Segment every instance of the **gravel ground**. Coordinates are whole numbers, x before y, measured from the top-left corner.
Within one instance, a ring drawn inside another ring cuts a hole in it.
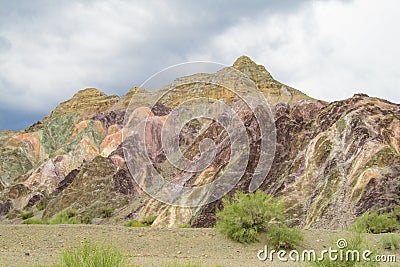
[[[78,246],[86,242],[111,244],[129,256],[130,266],[158,266],[175,262],[184,263],[190,262],[195,263],[200,263],[204,266],[297,266],[301,264],[292,262],[284,263],[266,261],[262,262],[257,259],[257,252],[264,247],[263,241],[249,245],[238,244],[227,239],[214,229],[168,229],[134,228],[119,226],[82,225],[0,225],[0,266],[34,266],[38,264],[48,264],[58,261],[61,251]],[[305,237],[303,248],[320,250],[328,246],[328,241],[335,237],[344,237],[349,233],[329,231],[314,230],[312,231],[304,231]],[[379,237],[370,235],[368,238],[372,244],[378,245]],[[394,253],[385,251],[389,255]]]

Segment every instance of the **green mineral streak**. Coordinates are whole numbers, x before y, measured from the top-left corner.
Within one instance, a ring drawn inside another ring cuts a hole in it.
[[[62,146],[66,144],[68,139],[70,139],[73,129],[75,125],[79,120],[79,115],[76,113],[68,113],[68,114],[52,116],[43,126],[42,131],[42,144],[47,154],[51,154]]]
[[[339,190],[341,186],[341,176],[339,170],[337,166],[333,167],[323,181],[323,184],[316,186],[321,188],[318,193],[317,197],[313,202],[312,206],[310,207],[308,223],[310,225],[318,219],[325,211],[332,202],[335,195]]]
[[[332,144],[330,140],[325,139],[325,141],[320,144],[319,145],[316,149],[315,153],[314,162],[317,167],[319,167],[323,165],[325,163],[329,156],[332,150]]]
[[[371,167],[377,167],[394,166],[394,164],[399,164],[400,160],[398,155],[394,149],[390,147],[387,146],[374,155],[371,159],[366,165],[366,166]]]
[[[67,141],[67,145],[64,146],[63,149],[66,153],[70,151],[73,151],[79,143],[83,138],[87,138],[98,148],[99,148],[102,141],[105,137],[105,132],[99,132],[95,125],[95,121],[91,121],[87,124],[89,125],[81,131],[76,135],[74,136],[70,136],[70,137]]]
[[[2,181],[8,184],[16,179],[23,174],[24,174],[31,170],[36,163],[32,157],[31,152],[33,149],[29,142],[22,142],[19,146],[15,147],[2,147],[2,150],[0,154],[0,174]]]

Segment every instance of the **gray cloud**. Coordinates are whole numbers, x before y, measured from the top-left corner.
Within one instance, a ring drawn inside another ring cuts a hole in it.
[[[8,39],[1,37],[0,38],[0,53],[4,53],[11,49],[11,43]]]
[[[399,41],[390,27],[387,34],[371,27],[385,26],[390,23],[399,24],[390,10],[383,14],[374,14],[376,20],[365,17],[375,5],[367,2],[329,1],[287,1],[278,1],[171,1],[167,3],[157,1],[0,1],[0,104],[3,109],[0,116],[12,116],[12,112],[3,112],[9,110],[41,116],[51,111],[58,103],[71,97],[77,90],[87,87],[95,87],[110,94],[123,94],[132,87],[140,85],[151,75],[168,66],[191,60],[208,60],[230,65],[240,55],[247,54],[259,63],[264,65],[279,79],[302,90],[315,97],[330,100],[347,97],[355,90],[364,91],[394,101],[400,102],[396,87],[399,83],[398,68],[393,60]],[[0,129],[21,127],[4,118],[0,122]],[[389,4],[398,6],[397,2],[383,1],[378,3],[386,10]],[[377,34],[380,41],[375,40],[369,33]]]

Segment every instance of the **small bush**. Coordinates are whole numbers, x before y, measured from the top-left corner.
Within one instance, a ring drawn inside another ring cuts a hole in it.
[[[41,211],[45,209],[47,205],[49,200],[48,199],[44,197],[44,198],[41,199],[37,202],[36,207],[38,211]]]
[[[152,225],[155,220],[156,220],[157,216],[149,216],[151,217],[147,217],[142,220],[141,223],[148,226]]]
[[[89,213],[84,213],[86,214],[83,214],[81,218],[81,222],[85,224],[91,224],[93,219],[94,219],[93,215]]]
[[[124,226],[129,227],[145,227],[148,225],[145,225],[140,222],[136,220],[131,220],[127,221],[125,224],[124,222]]]
[[[189,224],[183,224],[178,227],[180,228],[191,228],[193,227]]]
[[[7,212],[6,218],[10,220],[17,218],[19,215],[20,217],[21,212],[18,210],[14,210],[10,211],[8,214]]]
[[[40,219],[30,218],[25,220],[21,223],[24,224],[48,224],[50,223],[46,220]]]
[[[51,224],[77,224],[81,222],[75,217],[79,214],[78,213],[77,211],[73,209],[70,209],[63,212],[56,214],[54,218],[53,218],[48,222]]]
[[[396,218],[391,216],[387,213],[383,214],[379,214],[375,212],[368,213],[364,213],[360,218],[359,216],[353,226],[355,231],[359,233],[370,233],[374,234],[385,233],[389,233],[395,231],[399,229],[399,224]]]
[[[151,226],[154,221],[156,218],[156,216],[152,216],[150,217],[145,218],[141,221],[135,220],[134,219],[130,220],[125,223],[124,222],[124,226],[131,227],[146,227]]]
[[[254,193],[246,194],[237,191],[232,200],[226,197],[223,199],[224,209],[216,212],[217,222],[216,226],[219,231],[235,241],[243,243],[250,243],[258,240],[258,233],[262,232],[266,232],[270,240],[277,248],[284,247],[291,248],[300,243],[302,239],[302,234],[298,231],[292,230],[286,227],[285,222],[284,205],[282,201],[260,191]],[[289,240],[294,237],[297,240]]]
[[[85,244],[81,247],[75,249],[62,252],[60,262],[54,264],[50,267],[114,267],[119,267],[126,266],[127,261],[127,257],[110,246]],[[44,265],[37,265],[43,267],[47,267]]]
[[[269,228],[268,233],[268,243],[272,248],[277,249],[290,249],[295,248],[299,246],[303,240],[303,236],[302,232],[298,229],[290,228],[284,225],[280,226],[276,225],[273,225]]]
[[[396,206],[398,207],[395,207],[391,213],[393,217],[394,217],[398,220],[396,221],[400,221],[400,206]]]
[[[28,211],[30,212],[23,213],[22,212],[21,217],[24,221],[25,220],[34,216],[33,211]]]
[[[380,241],[383,249],[391,250],[395,250],[400,249],[400,236],[392,234],[382,237]]]
[[[102,218],[107,218],[111,217],[114,212],[114,209],[112,207],[106,206],[104,207],[102,207],[100,211],[101,214],[100,214]]]
[[[44,219],[38,219],[30,218],[26,220],[23,221],[22,224],[49,224],[53,225],[60,224],[77,224],[82,222],[76,217],[78,214],[76,210],[70,209],[55,215],[54,218],[48,220]]]
[[[93,245],[87,244],[82,247],[74,250],[64,252],[62,255],[60,266],[76,267],[80,266],[85,267],[93,266],[100,267],[107,267],[112,266],[114,267],[125,266],[126,260],[125,256],[121,253],[115,250],[114,248],[102,245]]]

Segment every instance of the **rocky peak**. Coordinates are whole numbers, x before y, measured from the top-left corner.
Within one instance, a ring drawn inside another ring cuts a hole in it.
[[[102,92],[95,88],[87,88],[85,89],[80,90],[72,97],[74,98],[78,98],[95,97],[102,97],[106,96],[106,94]]]
[[[308,96],[296,89],[286,85],[274,79],[264,66],[256,64],[254,61],[247,56],[241,56],[234,62],[233,67],[238,70],[247,75],[257,86],[263,94],[269,103],[274,104],[283,102],[285,103],[296,102],[300,100],[309,100],[314,101],[316,100]]]
[[[249,66],[247,65],[257,66],[257,64],[247,56],[243,55],[236,59],[236,60],[233,65],[234,67],[239,69],[242,66],[247,66],[245,65]]]
[[[87,88],[77,92],[71,99],[62,103],[57,107],[53,113],[57,114],[62,113],[63,114],[73,112],[90,114],[98,111],[102,111],[110,107],[114,104],[119,100],[119,96],[108,96],[104,93],[95,88]]]
[[[256,64],[256,63],[247,56],[243,55],[236,60],[233,65],[234,68],[244,73],[250,77],[251,78],[258,76],[261,76],[269,80],[273,80],[273,78],[270,73],[266,70],[264,66]]]

